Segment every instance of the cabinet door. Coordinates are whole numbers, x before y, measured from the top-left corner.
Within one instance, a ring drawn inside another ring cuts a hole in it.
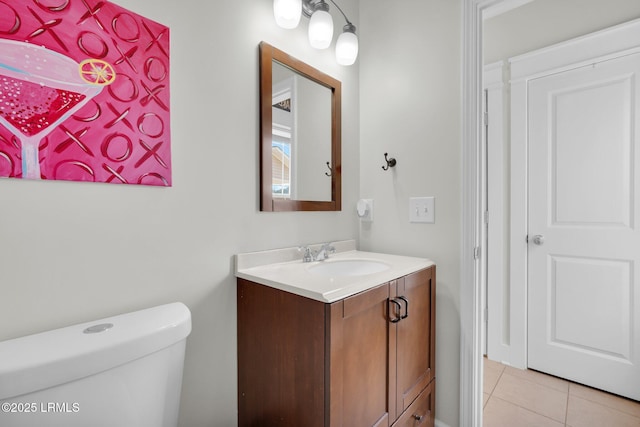
[[[435,268],[431,267],[406,276],[398,280],[398,290],[396,300],[401,297],[405,306],[402,320],[397,323],[397,409],[399,414],[409,406],[434,377],[435,349]]]
[[[395,281],[361,293],[332,304],[328,306],[330,322],[330,381],[330,427],[351,427],[388,426],[396,419],[395,400],[395,383],[388,380],[396,376],[395,343],[396,330],[388,320],[388,302],[391,288],[395,288]]]
[[[238,310],[238,423],[238,427],[281,427],[292,426],[325,427],[324,383],[325,377],[325,304],[320,302],[238,278],[237,306]]]

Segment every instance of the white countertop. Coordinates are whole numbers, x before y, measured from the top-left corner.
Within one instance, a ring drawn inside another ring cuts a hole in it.
[[[359,251],[355,250],[355,242],[350,240],[333,244],[337,252],[330,255],[329,260],[303,263],[301,254],[294,248],[281,249],[272,251],[257,252],[236,255],[236,277],[241,278],[326,303],[331,303],[353,295],[394,279],[434,265],[430,259]],[[390,267],[383,271],[366,275],[329,277],[311,273],[307,270],[319,264],[353,259],[374,261],[386,264]]]

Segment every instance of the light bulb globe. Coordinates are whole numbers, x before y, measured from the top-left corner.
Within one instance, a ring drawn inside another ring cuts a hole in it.
[[[357,36],[354,32],[348,31],[344,31],[338,38],[336,44],[336,60],[338,64],[346,66],[354,64],[358,55],[359,45]]]
[[[322,10],[316,10],[311,16],[308,28],[308,35],[311,46],[317,49],[325,49],[330,46],[333,36],[333,20],[329,12]]]
[[[297,27],[300,21],[302,13],[302,0],[274,0],[273,6],[275,19],[278,26],[285,29],[292,29]]]

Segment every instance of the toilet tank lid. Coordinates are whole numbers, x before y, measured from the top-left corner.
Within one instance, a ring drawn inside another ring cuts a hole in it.
[[[189,310],[183,303],[177,302],[159,306],[9,340],[0,342],[0,400],[6,399],[71,381],[101,372],[126,363],[163,349],[185,339],[191,331],[191,315]]]

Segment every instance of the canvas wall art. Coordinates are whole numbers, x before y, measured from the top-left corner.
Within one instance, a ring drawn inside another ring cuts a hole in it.
[[[0,177],[27,179],[86,181],[108,183],[171,186],[169,28],[109,2],[100,0],[0,0]]]

